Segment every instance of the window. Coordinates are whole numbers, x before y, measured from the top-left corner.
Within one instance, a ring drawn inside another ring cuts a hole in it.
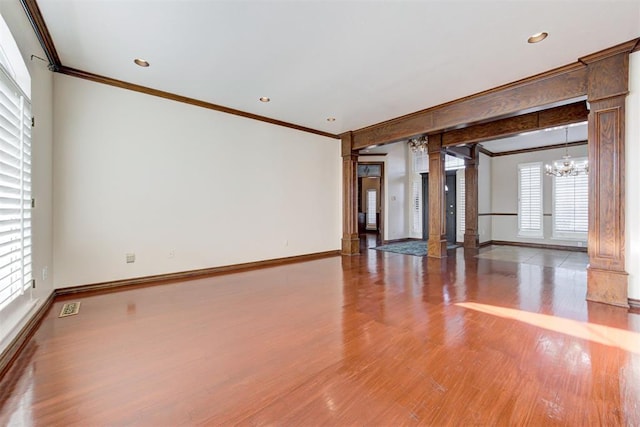
[[[448,155],[445,155],[445,170],[455,170],[460,169],[465,167],[464,160],[464,159]]]
[[[416,178],[412,183],[412,196],[411,200],[412,206],[412,232],[414,236],[418,236],[422,237],[422,185],[421,180]]]
[[[366,222],[366,230],[377,230],[377,193],[375,189],[369,189],[367,192]]]
[[[457,189],[456,193],[457,201],[457,219],[458,223],[457,232],[457,242],[464,242],[464,236],[466,228],[466,218],[465,220],[466,208],[465,203],[466,199],[465,176],[465,169],[461,169],[456,172],[457,178]]]
[[[543,216],[542,209],[542,163],[518,164],[518,185],[519,189],[518,196],[518,235],[524,237],[543,237],[543,231],[542,220]]]
[[[420,151],[418,152],[413,152],[414,168],[414,173],[421,173],[428,172],[428,165],[429,159],[427,151]]]
[[[553,237],[558,238],[586,240],[588,229],[588,177],[585,173],[577,176],[553,177]],[[574,160],[578,166],[583,166],[587,159],[583,158]]]
[[[21,70],[27,71],[20,57],[20,63],[11,62],[10,67],[8,62],[16,56],[11,53],[18,50],[12,38],[2,37],[1,41],[2,59],[0,63],[0,310],[4,309],[21,296],[30,297],[32,271],[31,248],[31,107],[28,93],[30,88],[24,88],[24,76]],[[0,19],[0,32],[4,37],[8,30],[4,22]],[[21,81],[20,87],[16,81]]]

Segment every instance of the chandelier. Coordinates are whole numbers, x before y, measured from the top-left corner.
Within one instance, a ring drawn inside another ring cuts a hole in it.
[[[588,175],[588,164],[586,161],[578,165],[574,161],[570,160],[570,156],[568,153],[568,126],[565,130],[565,154],[562,161],[545,165],[545,174],[551,176],[562,177],[579,175],[583,173]]]
[[[416,138],[409,139],[408,144],[410,148],[413,152],[425,152],[427,151],[428,143],[428,138],[426,135]]]

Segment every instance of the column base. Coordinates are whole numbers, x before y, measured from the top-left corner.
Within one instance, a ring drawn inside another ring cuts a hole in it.
[[[590,301],[603,303],[626,308],[629,308],[628,295],[628,273],[621,271],[616,271],[599,269],[588,267],[587,270],[588,274],[587,279],[587,295],[586,299]]]
[[[464,248],[467,249],[475,249],[479,248],[479,235],[477,234],[466,234],[465,232],[464,239]]]
[[[427,244],[427,253],[428,257],[441,258],[447,257],[447,240],[438,235],[436,236],[431,236],[430,234]]]
[[[359,239],[356,234],[356,237],[342,238],[342,247],[341,254],[350,256],[355,255],[359,255],[360,251],[359,244]]]

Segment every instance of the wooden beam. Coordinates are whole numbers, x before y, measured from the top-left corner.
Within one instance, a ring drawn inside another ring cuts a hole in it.
[[[503,86],[444,104],[403,116],[355,131],[354,132],[354,149],[359,149],[371,145],[393,142],[427,133],[434,133],[461,126],[497,118],[511,116],[534,110],[540,110],[549,105],[585,96],[587,91],[586,67],[580,61],[566,66]]]
[[[473,148],[469,146],[455,146],[451,147],[448,147],[445,151],[447,154],[456,157],[463,159],[471,159],[473,156]],[[444,140],[444,134],[443,137]]]
[[[490,157],[494,157],[507,156],[511,155],[542,151],[554,149],[563,148],[567,146],[572,147],[587,145],[588,141],[584,140],[567,144],[564,143],[545,146],[514,150],[507,151],[503,152],[497,152],[495,153],[489,152]]]
[[[529,132],[552,127],[587,121],[588,113],[585,100],[579,102],[513,117],[497,120],[490,122],[471,126],[446,132],[443,136],[443,146],[447,147],[454,145],[467,144],[485,141],[514,135],[525,132]]]

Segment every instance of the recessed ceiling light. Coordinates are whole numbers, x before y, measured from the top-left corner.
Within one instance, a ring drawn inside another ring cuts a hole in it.
[[[547,32],[542,32],[534,34],[528,38],[528,43],[532,44],[535,43],[541,42],[543,40],[547,38],[548,34]]]
[[[258,99],[262,102],[270,102],[270,98],[268,97],[262,96],[264,97],[261,97]]]
[[[335,122],[336,119],[334,117],[330,117],[326,119],[328,122]]]
[[[143,59],[137,58],[135,60],[134,58],[134,63],[139,66],[142,67],[149,67],[149,62]]]

